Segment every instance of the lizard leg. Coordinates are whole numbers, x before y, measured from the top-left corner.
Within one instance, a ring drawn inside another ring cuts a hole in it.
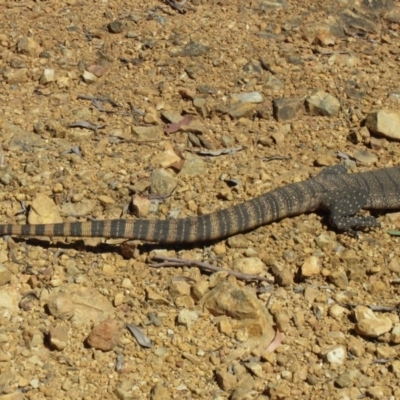
[[[330,212],[329,218],[331,225],[340,230],[349,231],[359,228],[372,227],[378,227],[380,225],[374,216],[356,216],[356,214],[360,209],[364,207],[367,202],[368,196],[368,191],[364,189],[358,189],[350,192],[346,192],[346,194],[340,191],[336,191],[330,194],[322,206]]]

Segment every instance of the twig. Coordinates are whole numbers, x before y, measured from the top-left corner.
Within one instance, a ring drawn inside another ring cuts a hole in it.
[[[259,60],[262,68],[267,71],[274,75],[278,74],[274,71],[270,65],[264,58],[260,58]]]
[[[169,267],[184,266],[195,266],[205,270],[216,272],[222,271],[234,276],[238,279],[245,281],[266,281],[272,283],[270,279],[256,275],[249,274],[243,273],[229,269],[218,267],[207,263],[194,260],[182,259],[174,258],[160,255],[156,255],[151,259],[152,263],[148,266],[155,268]],[[161,261],[159,262],[153,262],[155,261]]]
[[[85,128],[93,131],[97,134],[99,129],[102,129],[106,126],[104,125],[97,125],[92,123],[88,121],[76,121],[68,125],[69,128],[77,128],[75,127],[81,128]]]
[[[178,11],[179,13],[184,14],[186,11],[184,6],[186,2],[186,0],[181,1],[183,2],[178,2],[174,0],[166,0],[166,4],[167,4],[172,8]]]
[[[267,162],[275,160],[291,160],[291,158],[290,156],[272,155],[270,156],[261,158],[261,161],[265,161]]]
[[[368,307],[373,311],[378,312],[396,312],[399,316],[400,312],[400,304],[398,304],[394,306],[376,305],[365,305]],[[337,303],[340,305],[350,310],[352,310],[356,307],[360,306],[362,304]]]
[[[88,95],[83,94],[79,94],[77,97],[77,99],[81,99],[86,100],[96,101],[108,103],[115,107],[120,107],[120,105],[115,101],[108,97],[99,97]]]

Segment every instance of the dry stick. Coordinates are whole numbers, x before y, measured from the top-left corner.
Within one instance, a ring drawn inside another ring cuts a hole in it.
[[[210,264],[194,260],[182,259],[175,258],[159,255],[152,257],[151,261],[155,260],[160,262],[156,263],[152,263],[148,266],[155,268],[169,267],[184,266],[196,266],[204,270],[216,272],[222,271],[234,276],[238,279],[245,281],[266,281],[272,283],[270,279],[251,274],[241,273],[240,272],[215,266]]]
[[[174,0],[166,0],[166,3],[172,8],[183,14],[183,13],[187,12],[186,11],[184,7],[186,0],[181,1],[183,2],[178,2]]]

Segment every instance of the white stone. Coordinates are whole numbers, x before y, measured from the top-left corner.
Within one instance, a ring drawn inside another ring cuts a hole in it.
[[[334,364],[339,365],[343,364],[347,356],[346,350],[344,346],[342,345],[334,345],[322,350],[321,349],[321,354],[324,358],[325,360],[331,364]]]
[[[266,267],[264,263],[257,257],[249,257],[245,258],[239,258],[234,260],[232,266],[234,270],[249,274],[258,275],[262,273],[265,269]]]
[[[98,79],[95,75],[85,70],[82,76],[82,77],[85,83],[90,84],[95,83]]]
[[[39,81],[41,83],[39,84],[45,85],[53,81],[54,81],[55,71],[52,69],[45,69],[42,74]]]
[[[355,325],[356,332],[362,335],[369,337],[377,337],[385,333],[389,332],[392,328],[393,324],[391,320],[387,317],[382,317],[378,318],[367,318],[360,321]]]
[[[309,256],[304,262],[301,269],[303,277],[310,277],[315,275],[319,275],[321,270],[321,263],[319,258],[315,256]]]
[[[366,126],[369,130],[371,132],[377,133],[391,139],[400,140],[400,132],[399,128],[400,124],[400,112],[391,110],[381,110],[369,114],[366,119]]]

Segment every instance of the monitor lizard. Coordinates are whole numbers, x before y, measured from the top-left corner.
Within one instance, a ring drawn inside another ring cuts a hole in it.
[[[28,237],[46,236],[51,237],[90,237],[135,239],[150,242],[175,244],[204,242],[223,239],[236,234],[252,230],[260,226],[285,218],[322,209],[328,212],[330,225],[338,230],[354,232],[355,229],[380,226],[374,216],[356,216],[359,209],[377,210],[400,209],[400,166],[357,173],[348,174],[344,165],[340,164],[325,169],[313,178],[301,182],[289,184],[268,192],[246,202],[206,215],[167,220],[131,219],[96,220],[84,222],[72,222],[49,224],[26,225],[10,224],[0,224],[0,235],[8,235]]]

